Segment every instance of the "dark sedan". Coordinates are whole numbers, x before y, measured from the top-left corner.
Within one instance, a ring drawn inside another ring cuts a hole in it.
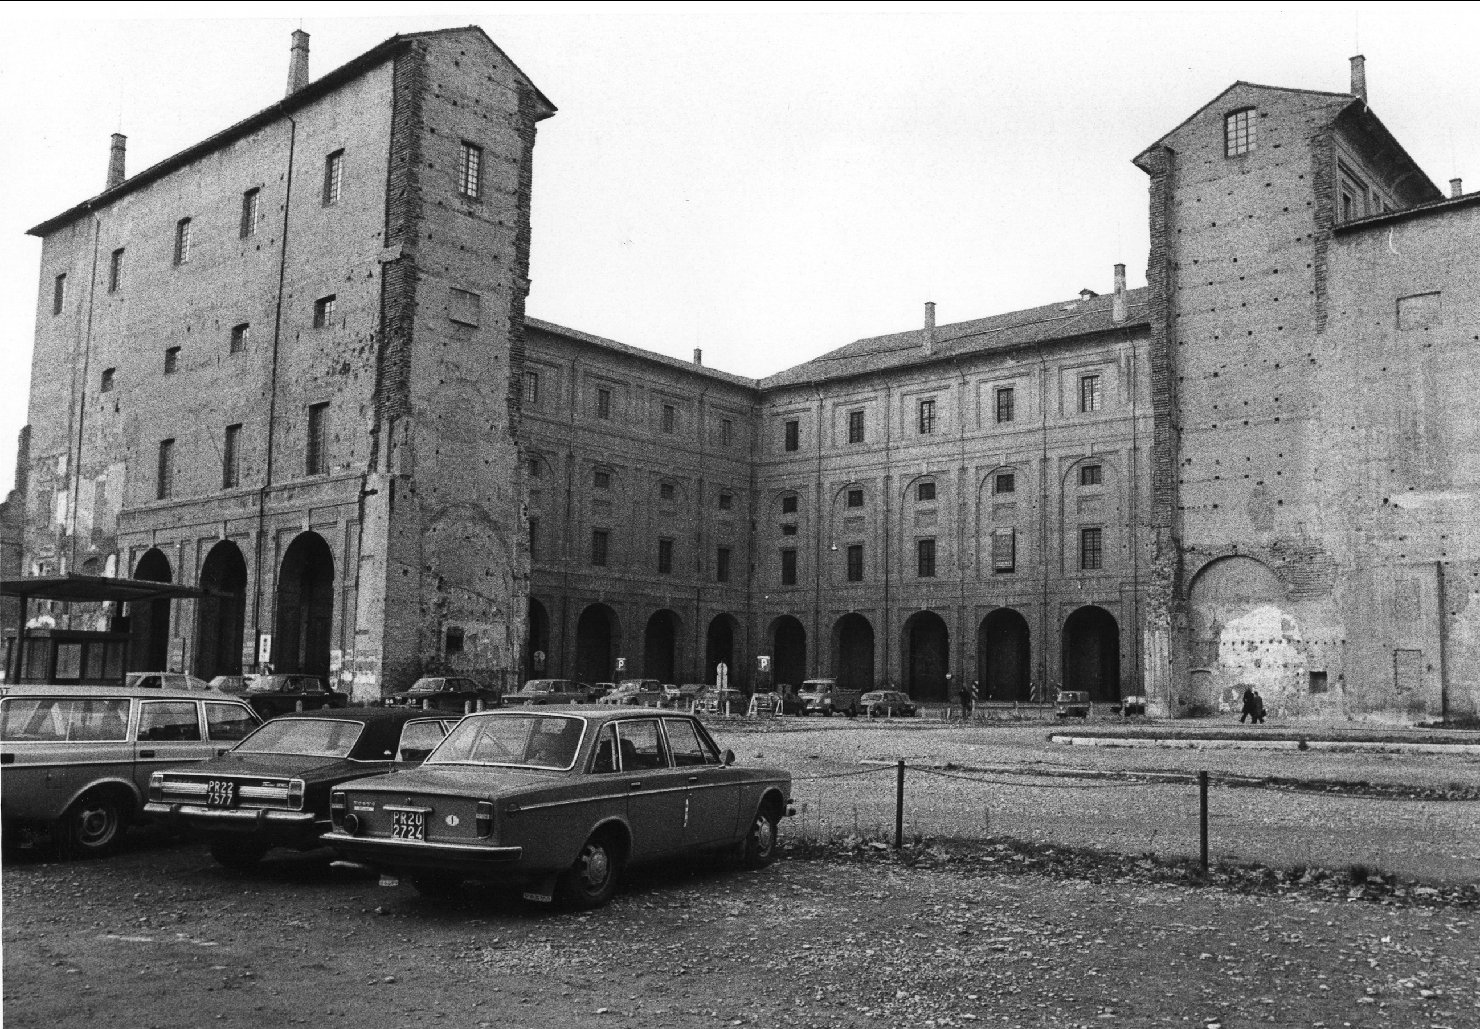
[[[146,812],[163,821],[204,831],[216,861],[233,868],[251,868],[274,846],[308,851],[322,845],[319,836],[329,828],[329,795],[332,788],[349,781],[421,763],[458,719],[446,716],[430,716],[416,709],[355,708],[286,715],[273,719],[221,756],[182,769],[157,771],[150,778]]]
[[[407,690],[389,695],[385,700],[386,706],[406,706],[456,711],[463,714],[470,704],[473,710],[501,706],[501,693],[469,677],[445,677],[424,677],[418,680]]]
[[[348,694],[331,690],[322,678],[317,675],[290,673],[256,675],[248,681],[242,697],[265,719],[292,712],[348,707]]]

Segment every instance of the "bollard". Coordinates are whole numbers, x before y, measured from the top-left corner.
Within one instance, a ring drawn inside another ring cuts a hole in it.
[[[1209,779],[1207,771],[1199,771],[1200,813],[1200,859],[1201,869],[1204,875],[1208,874],[1209,862],[1208,829],[1208,787]]]
[[[474,700],[467,700],[464,704],[464,715],[469,714],[473,712],[474,708]]]
[[[295,712],[300,713],[304,711],[304,702],[300,699],[295,702]]]
[[[905,769],[905,759],[899,759],[897,765],[895,838],[894,847],[897,852],[902,846]]]

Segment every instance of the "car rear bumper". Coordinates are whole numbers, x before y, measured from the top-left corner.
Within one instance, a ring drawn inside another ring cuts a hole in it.
[[[322,842],[349,858],[376,866],[400,869],[440,869],[460,871],[473,876],[480,874],[503,874],[518,870],[523,854],[523,847],[443,843],[356,836],[337,830],[322,834]]]
[[[186,824],[194,828],[215,831],[260,832],[292,836],[310,834],[325,822],[310,811],[295,811],[260,808],[211,808],[199,805],[150,801],[144,805],[144,812],[152,816]]]

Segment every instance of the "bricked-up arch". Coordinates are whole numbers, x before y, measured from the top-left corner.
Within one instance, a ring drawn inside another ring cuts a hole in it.
[[[773,621],[769,630],[772,660],[771,685],[783,684],[796,686],[806,678],[807,651],[807,636],[805,628],[800,620],[790,615],[783,615]]]
[[[166,598],[145,602],[133,602],[128,605],[130,639],[128,671],[162,671],[168,668],[171,601]],[[151,548],[142,555],[134,568],[131,578],[155,582],[173,582],[173,573],[169,560],[159,548]]]
[[[326,541],[312,531],[299,534],[287,548],[280,566],[276,599],[275,637],[271,664],[277,672],[298,672],[328,677],[330,670],[330,655],[334,605],[335,572],[333,555]]]
[[[1120,697],[1120,672],[1119,631],[1117,621],[1108,611],[1096,606],[1084,606],[1075,611],[1065,620],[1062,637],[1063,689],[1088,691],[1094,702],[1116,702]]]
[[[906,620],[901,631],[901,655],[903,668],[904,688],[913,699],[928,701],[951,700],[947,676],[949,670],[949,632],[943,619],[933,611],[917,611]]]
[[[1188,589],[1188,638],[1190,666],[1211,672],[1199,678],[1202,689],[1183,698],[1185,705],[1198,710],[1217,710],[1221,704],[1237,712],[1244,688],[1254,685],[1270,707],[1282,693],[1303,688],[1307,665],[1305,637],[1283,582],[1266,564],[1249,556],[1237,555],[1216,559],[1197,571]]]
[[[840,685],[846,688],[868,690],[874,688],[874,631],[870,622],[863,616],[855,612],[845,615],[836,622],[833,629],[832,666],[832,675]]]
[[[549,676],[553,660],[550,649],[550,619],[545,606],[538,600],[532,597],[528,600],[528,629],[525,653],[524,680]]]
[[[576,630],[576,656],[575,679],[589,683],[611,681],[616,674],[615,666],[620,640],[620,625],[615,613],[608,605],[598,603],[588,606],[579,617]]]
[[[667,609],[656,611],[649,619],[644,634],[644,655],[642,673],[645,677],[658,679],[665,683],[677,683],[677,657],[680,621],[676,613]]]
[[[729,685],[738,687],[745,678],[745,670],[737,661],[738,655],[734,646],[739,627],[738,621],[731,615],[722,613],[711,620],[706,635],[705,660],[700,679],[711,684],[716,681],[717,665],[722,661],[728,668]]]
[[[980,699],[999,701],[1029,701],[1031,697],[1031,653],[1029,625],[1023,615],[1010,608],[998,608],[987,615],[979,624],[977,636],[977,675]]]
[[[233,541],[220,540],[211,549],[202,565],[198,585],[206,594],[196,600],[194,675],[207,681],[219,675],[241,675],[247,579],[247,565],[240,549]]]

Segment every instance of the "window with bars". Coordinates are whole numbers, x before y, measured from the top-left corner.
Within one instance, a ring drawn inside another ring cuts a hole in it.
[[[240,483],[240,443],[242,424],[232,424],[225,428],[222,453],[222,489],[236,488]]]
[[[1088,464],[1080,467],[1079,482],[1082,487],[1102,485],[1102,466],[1097,464]]]
[[[730,582],[731,568],[731,549],[727,547],[718,547],[716,553],[716,582],[725,583]]]
[[[483,149],[464,140],[460,145],[458,187],[459,194],[470,199],[479,199],[481,195],[481,174],[483,159]]]
[[[239,231],[239,237],[245,239],[256,234],[259,215],[260,187],[247,190],[243,193]]]
[[[242,323],[232,327],[230,338],[230,354],[236,354],[241,353],[245,350],[249,340],[250,327],[248,323]]]
[[[1009,423],[1015,420],[1015,391],[1013,387],[1001,387],[995,390],[995,419],[997,423]]]
[[[108,280],[108,293],[117,293],[123,284],[125,249],[120,247],[112,252],[110,260]]]
[[[918,407],[918,430],[921,435],[927,435],[934,434],[936,426],[936,400],[932,398],[920,400]]]
[[[936,500],[936,483],[932,481],[917,484],[916,491],[917,502],[927,502]]]
[[[922,578],[932,578],[936,576],[936,540],[932,538],[917,539],[917,577]]]
[[[609,546],[610,534],[608,530],[598,529],[592,531],[591,548],[591,565],[599,567],[604,567],[608,565],[609,555]]]
[[[176,227],[173,263],[178,266],[189,262],[191,255],[191,218],[183,218],[178,221]]]
[[[1091,413],[1100,410],[1102,402],[1101,383],[1101,376],[1097,374],[1082,375],[1079,380],[1080,392],[1080,399],[1079,408],[1082,413]]]
[[[320,329],[330,326],[333,320],[337,298],[335,294],[317,299],[314,305],[313,328]]]
[[[864,410],[855,410],[848,413],[848,443],[857,444],[865,442],[865,431]]]
[[[797,551],[793,547],[780,550],[780,562],[781,584],[787,586],[795,585],[797,580]]]
[[[848,582],[863,582],[863,571],[864,567],[863,556],[863,546],[859,544],[850,544],[846,550],[846,576]]]
[[[323,474],[328,471],[327,444],[327,422],[330,404],[324,402],[308,406],[307,412],[307,424],[305,454],[305,472],[310,475]]]
[[[670,539],[658,539],[657,565],[659,574],[672,574],[674,541]]]
[[[322,200],[323,206],[331,206],[338,203],[342,194],[344,153],[343,149],[328,154],[325,159],[324,176]]]
[[[175,439],[164,439],[159,443],[157,461],[156,490],[156,498],[161,500],[172,498],[174,491],[175,453]]]
[[[1100,570],[1103,566],[1103,538],[1102,529],[1098,527],[1087,527],[1080,530],[1080,566],[1082,570]]]
[[[1257,133],[1256,110],[1249,108],[1230,113],[1225,118],[1225,155],[1231,157],[1244,155],[1255,149],[1257,141]]]
[[[525,370],[523,378],[523,404],[532,407],[537,407],[540,400],[540,377],[538,372]]]
[[[64,309],[66,289],[66,281],[67,275],[64,273],[56,276],[54,282],[53,305],[53,315],[60,315]]]
[[[794,419],[785,421],[784,426],[784,449],[789,452],[793,452],[799,450],[799,421]]]
[[[993,484],[993,492],[996,494],[1004,494],[1015,493],[1015,473],[1009,472],[1004,472],[995,474]]]

